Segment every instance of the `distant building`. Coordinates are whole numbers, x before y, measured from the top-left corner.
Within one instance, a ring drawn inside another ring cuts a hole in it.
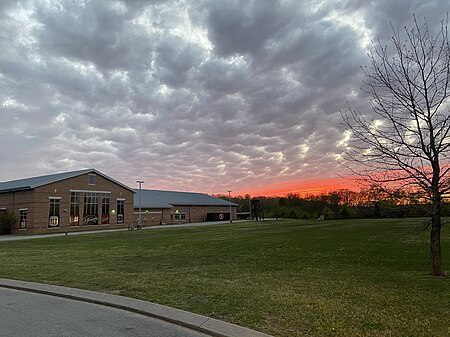
[[[141,217],[142,225],[170,224],[194,222],[213,221],[224,221],[232,219],[237,219],[237,204],[218,198],[213,197],[203,193],[181,192],[157,190],[143,190],[141,198]],[[139,215],[139,190],[135,189],[134,202],[135,218],[137,219]]]
[[[105,228],[115,228],[126,227],[133,219],[133,190],[125,185],[94,169],[75,171],[22,179],[0,183],[0,212],[9,212],[17,218],[18,222],[13,229],[13,233],[29,233],[58,232]]]

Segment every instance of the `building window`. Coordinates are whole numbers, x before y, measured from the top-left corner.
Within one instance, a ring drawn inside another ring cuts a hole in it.
[[[173,214],[171,211],[170,216],[170,220],[173,221]]]
[[[60,198],[50,198],[49,220],[49,227],[59,227],[60,223]]]
[[[83,225],[98,225],[98,193],[90,192],[85,192],[84,195],[84,200],[83,221]]]
[[[27,209],[19,209],[19,228],[22,229],[26,229],[27,225]]]
[[[180,214],[179,213],[175,213],[175,221],[179,221],[180,219]]]
[[[70,219],[69,217],[70,226],[79,226],[80,197],[80,193],[78,192],[71,192],[70,211]]]
[[[124,214],[125,204],[125,200],[121,199],[120,201],[118,198],[117,203],[117,223],[119,224],[124,223]]]
[[[181,220],[186,220],[186,213],[181,213]]]
[[[95,185],[96,181],[96,175],[94,174],[88,174],[88,185]]]
[[[109,217],[110,209],[110,194],[108,193],[104,193],[102,196],[102,212],[101,223],[104,224],[109,224],[110,222],[110,215]]]

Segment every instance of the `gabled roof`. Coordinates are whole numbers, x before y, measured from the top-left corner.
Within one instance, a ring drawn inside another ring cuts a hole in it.
[[[131,191],[133,191],[132,189],[125,185],[94,169],[82,169],[84,170],[73,171],[41,176],[22,179],[4,182],[0,182],[0,193],[16,191],[33,189],[42,186],[57,182],[89,173],[94,173],[103,177]]]
[[[141,191],[142,195],[141,204],[142,208],[171,208],[175,206],[231,206],[237,206],[237,204],[218,198],[213,197],[209,195],[201,193],[154,190],[146,190],[144,189]],[[139,189],[135,189],[134,203],[135,208],[139,207]]]

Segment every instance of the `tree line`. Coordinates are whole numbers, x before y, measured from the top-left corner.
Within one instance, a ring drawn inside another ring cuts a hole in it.
[[[357,191],[343,189],[315,195],[288,194],[282,197],[276,196],[260,196],[252,198],[260,200],[265,218],[318,219],[322,214],[325,220],[367,218],[390,218],[413,217],[426,217],[430,215],[430,201],[417,191],[389,190],[374,185]],[[217,196],[238,204],[238,213],[246,213],[250,211],[250,203],[251,197],[248,195],[231,197],[224,195]],[[445,198],[443,209],[444,216],[450,216],[450,198]]]

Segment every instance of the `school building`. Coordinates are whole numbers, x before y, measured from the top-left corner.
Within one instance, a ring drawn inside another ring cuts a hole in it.
[[[237,204],[199,193],[178,192],[149,190],[135,190],[94,169],[87,169],[76,171],[66,172],[5,182],[0,182],[0,216],[6,212],[14,216],[18,220],[12,229],[12,233],[29,234],[55,232],[66,232],[82,230],[124,228],[137,221],[139,214],[139,204],[141,208],[141,221],[142,225],[170,224],[192,222],[222,220],[236,219]]]

